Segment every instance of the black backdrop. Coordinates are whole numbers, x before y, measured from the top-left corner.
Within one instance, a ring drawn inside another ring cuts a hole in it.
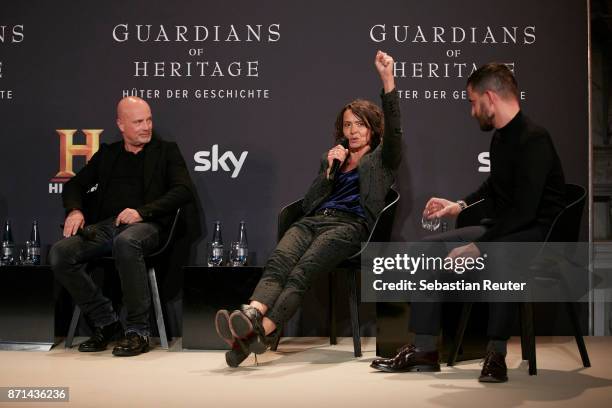
[[[587,1],[557,0],[503,2],[435,0],[428,2],[389,0],[378,2],[359,1],[261,2],[151,1],[101,2],[41,1],[6,2],[0,6],[0,166],[0,219],[11,219],[17,241],[26,241],[32,219],[40,221],[44,246],[61,237],[58,225],[63,217],[55,176],[59,169],[60,155],[58,129],[76,129],[74,143],[84,143],[83,129],[101,129],[100,142],[117,141],[114,106],[123,95],[136,91],[151,103],[156,131],[165,138],[177,141],[189,166],[201,203],[203,230],[216,219],[222,220],[226,242],[234,238],[240,220],[246,220],[250,245],[260,264],[275,244],[276,216],[281,206],[302,196],[317,171],[319,156],[332,145],[333,122],[340,107],[358,96],[378,101],[380,86],[372,61],[377,48],[392,54],[396,60],[397,87],[401,90],[405,153],[397,181],[402,197],[393,234],[394,241],[416,240],[425,233],[420,227],[420,210],[430,195],[458,198],[470,192],[487,176],[478,157],[488,150],[490,135],[481,132],[469,114],[469,103],[452,95],[463,90],[472,66],[495,60],[511,64],[524,94],[523,111],[550,131],[562,161],[568,182],[588,185],[588,56]],[[224,171],[222,167],[197,172],[194,156],[213,151],[216,144],[220,156],[230,150],[237,158],[248,151],[240,172]],[[192,262],[204,262],[206,235],[195,244]],[[233,90],[239,97],[219,98],[218,91]],[[82,156],[73,161],[76,170],[85,162]],[[435,91],[446,91],[446,98],[434,98]],[[257,97],[240,98],[251,89]],[[187,76],[187,62],[192,63],[191,76]]]

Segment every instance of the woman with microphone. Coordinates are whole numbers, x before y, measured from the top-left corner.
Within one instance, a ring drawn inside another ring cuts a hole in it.
[[[359,250],[362,241],[366,240],[378,214],[385,207],[385,198],[395,180],[394,174],[401,160],[401,141],[402,135],[398,94],[395,88],[392,57],[379,50],[375,58],[375,66],[383,84],[382,111],[374,102],[358,99],[344,106],[339,113],[335,125],[335,146],[327,152],[321,162],[319,173],[304,197],[302,207],[305,215],[288,229],[267,261],[261,278],[248,303],[236,311],[218,310],[215,323],[217,332],[233,349],[225,354],[228,366],[237,367],[251,353],[261,354],[266,351],[274,340],[277,329],[290,319],[299,306],[315,275],[329,270]]]

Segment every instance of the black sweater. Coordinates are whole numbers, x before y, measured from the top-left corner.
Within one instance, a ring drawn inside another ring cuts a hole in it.
[[[520,112],[504,127],[494,132],[490,148],[491,175],[476,191],[465,198],[467,205],[484,198],[487,217],[493,219],[493,225],[478,241],[485,242],[495,240],[515,232],[534,226],[548,228],[556,216],[564,206],[565,180],[560,161],[548,132],[535,124]]]

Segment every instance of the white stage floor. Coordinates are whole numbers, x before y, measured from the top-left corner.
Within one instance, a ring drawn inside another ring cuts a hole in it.
[[[35,407],[245,407],[285,407],[289,408],[310,407],[494,407],[612,407],[612,337],[585,338],[593,367],[583,369],[572,337],[537,337],[538,376],[528,376],[526,362],[520,362],[520,347],[517,337],[511,340],[507,361],[509,368],[509,382],[504,384],[483,384],[476,382],[480,369],[479,361],[463,362],[452,368],[444,367],[440,373],[418,373],[390,374],[376,372],[369,367],[375,351],[375,338],[364,338],[364,356],[358,360],[353,357],[351,338],[341,338],[337,346],[329,346],[327,338],[284,338],[277,353],[269,352],[259,357],[259,366],[251,356],[237,369],[227,368],[222,351],[167,352],[158,348],[137,357],[119,358],[111,356],[111,349],[98,353],[80,353],[75,349],[66,351],[61,343],[49,352],[0,351],[0,387],[53,386],[70,387],[70,403],[0,403],[0,406]],[[180,339],[172,348],[180,348]]]

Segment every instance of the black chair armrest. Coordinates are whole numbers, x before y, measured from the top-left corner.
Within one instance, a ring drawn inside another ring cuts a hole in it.
[[[293,223],[305,215],[304,214],[302,208],[302,198],[289,204],[281,209],[278,218],[278,222],[277,241],[280,241],[285,233]]]
[[[162,247],[161,247],[156,251],[150,255],[147,256],[151,258],[155,257],[165,252],[169,246],[173,239],[175,234],[178,221],[180,216],[181,210],[179,207],[176,211],[171,227],[168,233],[165,241]]]
[[[387,195],[385,202],[386,204],[384,208],[380,211],[365,243],[358,252],[350,256],[347,260],[351,261],[358,260],[362,252],[366,249],[370,242],[387,242],[390,237],[394,219],[396,208],[400,198],[399,192],[392,186],[391,189]]]

